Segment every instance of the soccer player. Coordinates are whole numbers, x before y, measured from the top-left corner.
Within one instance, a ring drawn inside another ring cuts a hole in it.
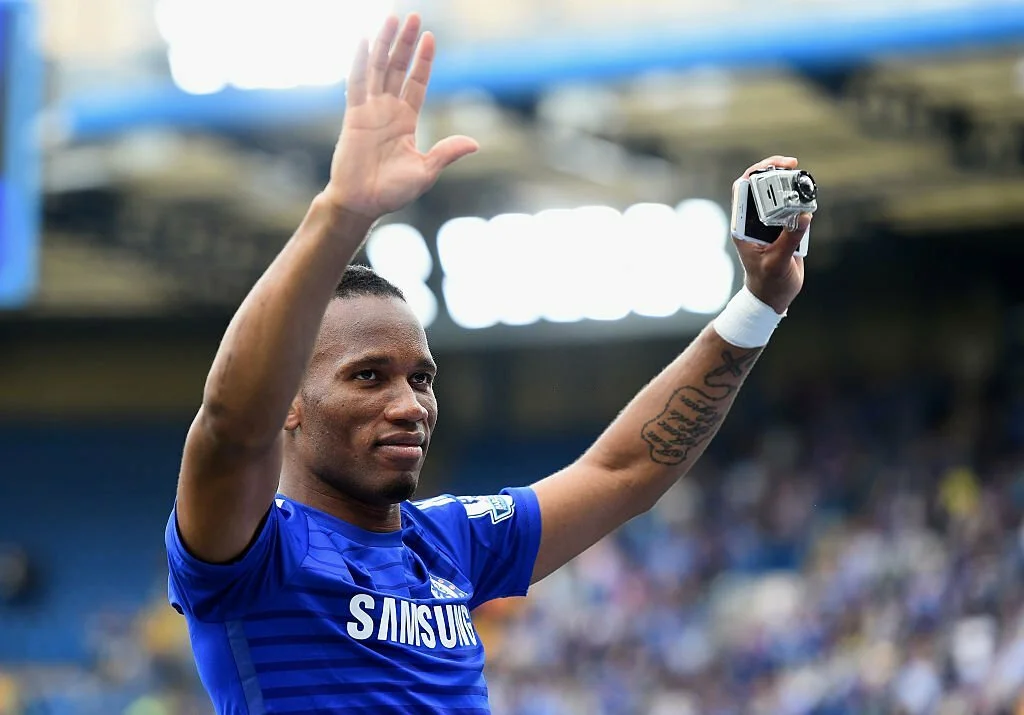
[[[746,375],[804,281],[802,260],[793,256],[810,218],[769,246],[738,244],[746,285],[675,361],[645,387],[579,460],[537,483],[482,497],[441,497],[410,503],[439,413],[432,388],[436,369],[422,328],[397,289],[367,268],[347,267],[376,220],[418,198],[449,164],[477,150],[473,139],[453,135],[421,154],[414,139],[434,56],[434,40],[411,14],[401,28],[392,16],[371,46],[363,42],[347,82],[347,107],[329,178],[296,232],[244,300],[223,337],[184,448],[176,500],[165,531],[171,602],[187,619],[198,670],[219,714],[261,715],[265,713],[488,713],[483,649],[472,623],[472,609],[491,599],[526,594],[529,587],[653,504],[691,467],[716,432]],[[796,166],[795,158],[774,157],[754,166]]]

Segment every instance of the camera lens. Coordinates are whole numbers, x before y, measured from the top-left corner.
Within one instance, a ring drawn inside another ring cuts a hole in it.
[[[800,171],[794,182],[795,188],[800,199],[804,203],[809,203],[815,200],[817,195],[816,185],[811,175],[805,171]]]

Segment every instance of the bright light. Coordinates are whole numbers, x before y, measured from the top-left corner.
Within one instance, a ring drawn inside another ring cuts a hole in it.
[[[541,317],[544,302],[542,292],[537,288],[547,279],[532,258],[542,249],[543,238],[538,234],[530,234],[534,222],[532,216],[525,214],[502,214],[486,222],[487,229],[494,243],[494,255],[499,267],[495,272],[500,283],[491,288],[500,295],[495,302],[499,307],[501,323],[514,326],[526,325],[537,322]]]
[[[387,224],[375,229],[367,242],[366,251],[371,264],[377,272],[389,280],[412,280],[422,282],[428,279],[433,269],[433,261],[424,239],[418,230],[408,224]]]
[[[693,244],[710,249],[721,249],[726,246],[729,235],[728,221],[725,213],[720,205],[710,200],[704,199],[689,199],[682,202],[676,207],[676,211],[683,223],[692,233],[693,238],[698,239]]]
[[[488,293],[480,291],[481,286],[473,282],[456,278],[445,277],[443,281],[443,292],[449,315],[453,322],[460,327],[467,329],[481,329],[491,327],[498,323],[497,313],[493,304],[488,302],[487,297]]]
[[[680,203],[676,210],[682,224],[687,227],[693,239],[687,242],[687,258],[685,262],[692,290],[686,291],[682,297],[682,309],[695,313],[712,314],[721,310],[730,298],[735,271],[733,262],[726,251],[729,233],[727,217],[719,205],[707,200],[693,199]]]
[[[540,255],[534,256],[535,260],[549,264],[547,280],[540,288],[544,294],[541,316],[550,322],[563,323],[579,322],[585,315],[583,300],[579,259],[586,249],[586,237],[582,235],[581,226],[574,215],[577,210],[561,209],[543,210],[535,216],[532,229],[543,239],[544,249]]]
[[[425,329],[436,320],[438,309],[438,301],[433,292],[424,283],[412,283],[407,285],[398,287],[402,290],[408,304]]]
[[[490,327],[499,321],[501,292],[500,283],[497,291],[494,283],[489,283],[496,273],[492,258],[495,252],[493,247],[488,223],[481,218],[467,217],[449,220],[439,230],[437,240],[439,258],[446,277],[443,282],[443,290],[450,317],[457,325],[469,329],[476,329]]]
[[[172,79],[176,86],[187,93],[196,95],[211,94],[221,91],[227,87],[226,82],[220,74],[207,72],[207,68],[201,61],[197,62],[194,55],[171,48],[168,52],[168,62]]]
[[[583,317],[592,320],[614,321],[625,318],[631,310],[629,295],[619,283],[624,245],[622,241],[624,233],[621,212],[606,206],[591,206],[575,210],[577,227],[573,229],[577,233],[578,249],[576,256],[577,269],[574,273],[580,282],[576,289],[579,293]]]
[[[488,231],[488,221],[477,217],[463,217],[449,220],[440,227],[437,237],[437,246],[441,266],[447,275],[458,275],[469,276],[480,262],[478,254],[480,243],[479,239]]]
[[[499,324],[514,326],[539,322],[571,323],[586,320],[619,320],[631,313],[647,317],[668,317],[680,311],[711,314],[723,308],[731,294],[735,270],[729,251],[727,218],[721,206],[708,200],[688,200],[675,209],[664,204],[640,203],[621,212],[606,206],[546,210],[534,215],[506,213],[489,220],[474,216],[451,219],[441,227],[437,239],[446,305],[452,320],[463,328],[480,329]]]
[[[668,317],[678,312],[681,306],[681,294],[691,289],[682,278],[684,256],[682,250],[684,242],[690,240],[687,234],[689,227],[683,226],[677,213],[665,204],[643,203],[628,208],[623,214],[623,218],[630,244],[630,260],[632,272],[631,293],[631,305],[633,313],[646,317]]]
[[[366,251],[370,264],[377,273],[394,284],[403,292],[410,307],[424,326],[429,327],[437,317],[437,298],[425,283],[433,269],[433,262],[428,248],[421,234],[414,227],[404,224],[387,224],[376,229],[368,239]]]
[[[168,45],[168,57],[173,80],[184,92],[207,93],[231,86],[242,89],[282,89],[300,86],[326,86],[344,81],[360,37],[373,37],[394,6],[393,0],[364,0],[358,3],[335,0],[155,0],[155,17],[158,30]]]

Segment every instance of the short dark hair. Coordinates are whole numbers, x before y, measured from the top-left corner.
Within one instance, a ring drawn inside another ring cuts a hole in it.
[[[353,264],[347,267],[335,290],[334,298],[345,298],[363,296],[393,297],[406,302],[404,294],[399,288],[367,266],[359,264]]]

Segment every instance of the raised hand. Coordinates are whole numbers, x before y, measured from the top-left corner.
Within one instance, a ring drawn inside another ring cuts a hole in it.
[[[410,13],[400,31],[398,17],[388,18],[371,48],[366,40],[361,43],[351,69],[347,86],[347,105],[341,134],[333,155],[330,180],[324,194],[332,204],[374,220],[415,200],[432,186],[446,166],[478,149],[478,144],[467,136],[452,136],[438,142],[425,154],[416,147],[417,120],[425,98],[435,52],[435,42],[431,32],[420,34],[421,21],[418,15]]]
[[[804,278],[804,258],[794,255],[810,224],[811,214],[805,214],[800,217],[799,227],[794,231],[784,230],[778,239],[771,245],[763,245],[745,241],[733,240],[745,271],[745,284],[753,294],[780,314],[784,313],[792,301],[801,290]],[[742,178],[748,178],[752,172],[773,166],[786,169],[795,169],[799,163],[795,157],[771,156],[749,167],[744,173]]]

